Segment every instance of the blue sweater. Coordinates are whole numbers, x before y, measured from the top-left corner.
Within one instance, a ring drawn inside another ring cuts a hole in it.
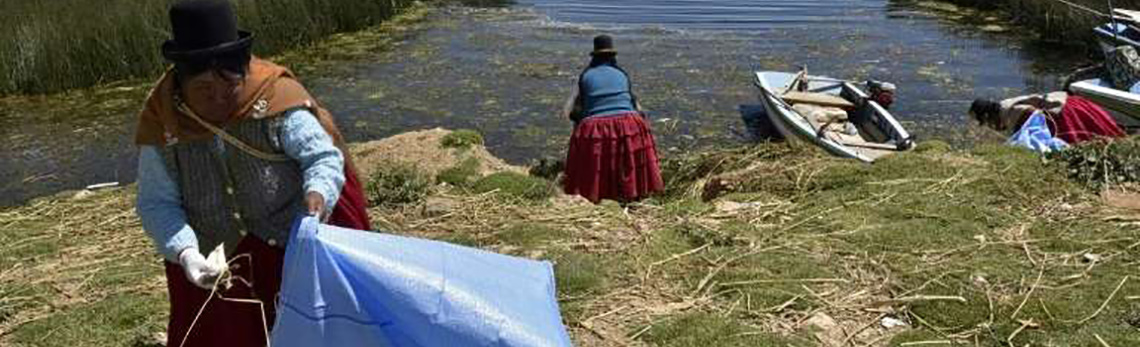
[[[583,106],[584,116],[587,117],[635,111],[633,96],[631,91],[629,78],[623,71],[612,65],[604,64],[587,69],[582,75],[580,82],[580,95],[583,99]]]

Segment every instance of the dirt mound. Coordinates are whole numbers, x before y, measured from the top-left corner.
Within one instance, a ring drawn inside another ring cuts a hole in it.
[[[387,163],[405,163],[415,166],[433,178],[444,170],[458,166],[473,157],[478,163],[476,171],[482,177],[496,172],[509,171],[525,173],[525,168],[510,165],[490,153],[481,145],[474,145],[464,148],[449,148],[443,144],[443,139],[454,132],[446,129],[437,128],[404,133],[380,140],[361,143],[351,144],[350,149],[353,153],[361,177],[365,179],[371,176],[377,166]]]

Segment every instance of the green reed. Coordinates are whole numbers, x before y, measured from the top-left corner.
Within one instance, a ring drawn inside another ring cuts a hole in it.
[[[175,0],[58,0],[46,1],[0,0],[0,66],[0,95],[46,93],[126,79],[158,76],[166,64],[160,52],[161,43],[170,37],[167,10]],[[255,32],[255,54],[269,55],[314,41],[333,33],[355,30],[379,23],[415,1],[411,0],[234,0],[242,29]]]
[[[1107,15],[1110,11],[1107,0],[1068,0],[1064,2],[1056,0],[949,0],[948,2],[984,9],[1000,9],[1006,11],[1014,22],[1029,26],[1044,39],[1075,46],[1095,46],[1092,28],[1109,21]],[[1114,8],[1140,10],[1140,0],[1112,0]]]

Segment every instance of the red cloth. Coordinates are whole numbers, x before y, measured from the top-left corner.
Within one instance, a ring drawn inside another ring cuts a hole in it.
[[[345,174],[345,183],[343,187],[338,201],[329,217],[329,224],[342,227],[359,230],[372,230],[366,207],[366,199],[364,195],[363,188],[351,164],[346,163],[344,172]]]
[[[280,288],[284,250],[270,246],[256,237],[245,237],[236,248],[231,270],[235,276],[249,281],[249,285],[237,280],[233,281],[233,286],[212,299],[191,331],[191,325],[210,293],[187,280],[182,266],[169,262],[165,264],[171,310],[167,333],[169,346],[205,347],[210,346],[230,346],[247,347],[267,345],[265,329],[271,329],[275,320],[275,301]],[[220,298],[255,299],[264,303],[265,321],[263,326],[261,308],[256,304],[227,301]],[[183,337],[187,342],[182,346]]]
[[[1093,139],[1107,137],[1122,137],[1126,135],[1112,117],[1100,106],[1081,96],[1069,95],[1066,100],[1059,117],[1053,117],[1054,121],[1050,124],[1055,136],[1071,144],[1075,144]]]
[[[639,200],[663,188],[654,139],[650,129],[638,112],[632,112],[621,115],[594,117],[587,118],[576,126],[570,140],[565,169],[564,190],[567,194],[580,195],[595,203],[603,199],[609,199],[626,202]]]

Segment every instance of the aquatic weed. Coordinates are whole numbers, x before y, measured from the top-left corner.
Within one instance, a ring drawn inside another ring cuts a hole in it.
[[[757,332],[755,327],[743,324],[737,320],[718,315],[703,313],[692,313],[671,317],[661,324],[650,327],[648,331],[644,336],[644,340],[658,346],[671,347],[695,347],[718,346],[732,347],[759,346],[813,346],[817,344],[767,332]]]
[[[436,180],[439,183],[446,183],[453,186],[462,187],[467,186],[478,174],[479,161],[476,158],[472,157],[464,160],[455,166],[442,171],[437,175]]]
[[[552,196],[554,192],[552,182],[539,178],[512,172],[500,172],[485,177],[475,182],[472,186],[472,190],[477,193],[481,193],[496,192],[501,195],[531,200],[543,200]]]
[[[1062,151],[1051,154],[1050,159],[1058,161],[1067,167],[1069,177],[1073,180],[1095,190],[1131,183],[1140,183],[1140,142],[1133,138],[1111,141],[1097,141],[1074,146]]]
[[[444,148],[467,149],[473,146],[484,144],[484,140],[481,134],[477,131],[465,129],[452,131],[441,139],[441,146]]]
[[[432,184],[430,179],[414,166],[400,163],[386,163],[377,166],[376,170],[371,176],[366,186],[366,192],[370,203],[375,206],[393,206],[419,202],[426,196]]]

